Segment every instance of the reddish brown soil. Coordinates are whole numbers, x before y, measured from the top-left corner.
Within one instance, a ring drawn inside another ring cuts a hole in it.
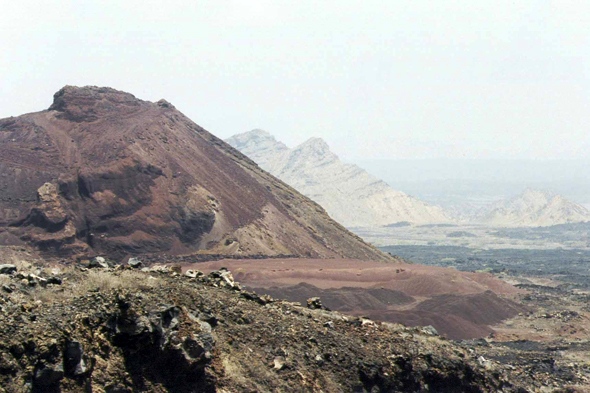
[[[347,259],[292,259],[224,260],[186,265],[186,269],[192,267],[207,272],[224,267],[229,268],[238,281],[261,287],[297,285],[302,282],[308,283],[320,288],[340,288],[344,286],[366,288],[385,288],[399,291],[411,296],[432,296],[451,293],[464,294],[475,294],[490,290],[497,294],[511,295],[523,292],[488,273],[475,273],[461,272],[454,269],[401,263],[395,265],[374,261]]]
[[[486,273],[466,273],[451,269],[409,264],[394,265],[370,261],[334,259],[330,260],[304,259],[268,259],[264,260],[225,260],[185,265],[184,269],[194,268],[207,272],[225,267],[231,270],[236,280],[260,293],[266,293],[275,297],[303,303],[310,297],[319,296],[328,308],[357,315],[364,315],[376,320],[402,323],[408,326],[419,326],[432,325],[442,334],[452,339],[465,339],[488,336],[494,330],[489,326],[528,310],[508,298],[522,291]]]
[[[416,299],[401,292],[377,288],[369,289],[354,287],[347,287],[326,289],[322,289],[306,283],[301,283],[294,286],[282,287],[252,288],[256,292],[265,293],[277,298],[281,298],[300,303],[305,305],[308,298],[319,296],[323,304],[327,307],[333,310],[353,312],[356,310],[386,310],[392,306],[401,306],[413,303]]]
[[[370,246],[329,218],[321,207],[260,169],[255,163],[187,118],[164,100],[154,103],[139,100],[130,94],[108,88],[67,86],[55,94],[53,103],[48,110],[0,120],[0,241],[4,244],[30,243],[44,251],[62,255],[90,255],[96,253],[119,259],[131,254],[164,252],[174,254],[204,251],[227,255],[295,255],[307,257],[347,257],[383,260],[394,260]]]

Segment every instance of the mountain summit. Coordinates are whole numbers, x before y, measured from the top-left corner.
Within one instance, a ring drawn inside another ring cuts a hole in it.
[[[257,129],[249,132],[233,136],[226,141],[251,158],[266,170],[323,206],[334,219],[348,227],[379,226],[405,221],[418,224],[451,222],[450,218],[438,207],[430,206],[415,198],[393,189],[384,182],[376,178],[357,166],[341,162],[337,155],[332,152],[326,142],[320,138],[312,138],[291,150],[268,133]]]
[[[287,255],[373,259],[390,259],[329,218],[321,207],[262,170],[250,159],[197,125],[163,99],[155,103],[139,100],[130,94],[109,88],[66,86],[55,94],[53,103],[48,110],[0,120],[0,244],[30,243],[43,250],[61,255],[107,254],[119,258],[140,253],[164,253],[177,254],[197,252],[230,255]]]

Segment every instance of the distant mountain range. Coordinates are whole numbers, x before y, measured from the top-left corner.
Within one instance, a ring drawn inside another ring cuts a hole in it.
[[[253,160],[263,169],[282,180],[321,205],[335,220],[348,227],[373,227],[405,222],[416,225],[448,223],[453,222],[455,217],[460,217],[460,222],[502,227],[528,227],[545,226],[590,221],[590,211],[585,207],[575,203],[553,192],[528,189],[520,195],[513,198],[492,203],[486,206],[473,207],[464,211],[456,211],[452,214],[440,207],[431,205],[395,189],[358,166],[341,162],[337,155],[332,152],[326,142],[319,138],[312,138],[294,148],[290,148],[265,131],[257,129],[228,138],[227,143],[239,150]]]
[[[590,221],[590,211],[584,207],[569,200],[553,192],[528,189],[521,194],[509,200],[497,202],[480,214],[480,218],[481,222],[491,226],[508,227],[526,227],[549,226],[561,224]]]
[[[319,138],[312,138],[298,146],[291,149],[264,130],[254,130],[228,138],[228,143],[255,161],[263,169],[282,180],[324,207],[331,217],[347,227],[380,226],[406,221],[415,224],[446,223],[452,221],[440,207],[428,205],[416,198],[394,189],[381,180],[369,174],[358,166],[341,162],[337,155],[332,152],[326,142]]]

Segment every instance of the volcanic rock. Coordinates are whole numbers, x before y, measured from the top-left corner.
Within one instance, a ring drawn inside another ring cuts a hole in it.
[[[128,265],[133,268],[140,268],[143,264],[143,262],[137,258],[130,258],[128,262]]]
[[[9,275],[17,271],[17,267],[15,265],[11,264],[3,264],[1,265],[0,266],[0,274],[4,274]]]
[[[64,351],[64,367],[66,375],[79,376],[85,374],[89,369],[87,365],[87,360],[85,359],[83,346],[80,342],[74,341],[70,341],[66,343]]]
[[[231,255],[295,255],[307,257],[352,257],[377,260],[392,260],[389,256],[370,246],[329,218],[320,206],[262,170],[250,159],[197,125],[164,100],[155,103],[139,100],[130,94],[109,88],[66,86],[55,94],[53,103],[48,110],[0,120],[0,239],[6,244],[20,244],[25,241],[48,253],[63,255],[108,254],[114,261],[142,253],[184,254],[204,250],[214,254]]]
[[[106,269],[110,267],[109,266],[105,259],[105,258],[99,256],[94,258],[90,261],[90,262],[88,266],[90,268],[102,268]]]
[[[307,307],[310,309],[324,309],[324,306],[323,306],[320,298],[318,297],[313,297],[308,299],[307,300]]]
[[[186,276],[190,278],[195,278],[203,274],[204,273],[197,271],[188,269],[185,273],[185,277]]]
[[[61,278],[54,276],[53,276],[46,279],[47,284],[57,285],[61,285],[63,282]]]

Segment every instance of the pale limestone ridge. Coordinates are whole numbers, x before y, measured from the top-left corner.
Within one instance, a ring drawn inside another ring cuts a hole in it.
[[[264,168],[268,162],[278,155],[289,150],[287,146],[281,142],[279,142],[269,133],[263,130],[255,129],[249,132],[235,135],[227,140],[229,144],[245,154],[259,165]]]
[[[590,220],[590,211],[584,207],[569,200],[551,191],[547,191],[528,189],[521,194],[509,200],[496,203],[492,207],[482,218],[483,223],[494,226],[513,227],[530,227],[549,226],[568,223],[585,222]]]
[[[393,189],[387,184],[355,165],[343,163],[330,149],[326,142],[320,138],[312,138],[292,149],[277,140],[269,133],[261,130],[255,130],[230,137],[227,142],[255,161],[260,167],[282,180],[321,205],[335,220],[348,227],[379,226],[405,221],[415,224],[447,223],[452,221],[439,206],[430,206],[414,197]]]

